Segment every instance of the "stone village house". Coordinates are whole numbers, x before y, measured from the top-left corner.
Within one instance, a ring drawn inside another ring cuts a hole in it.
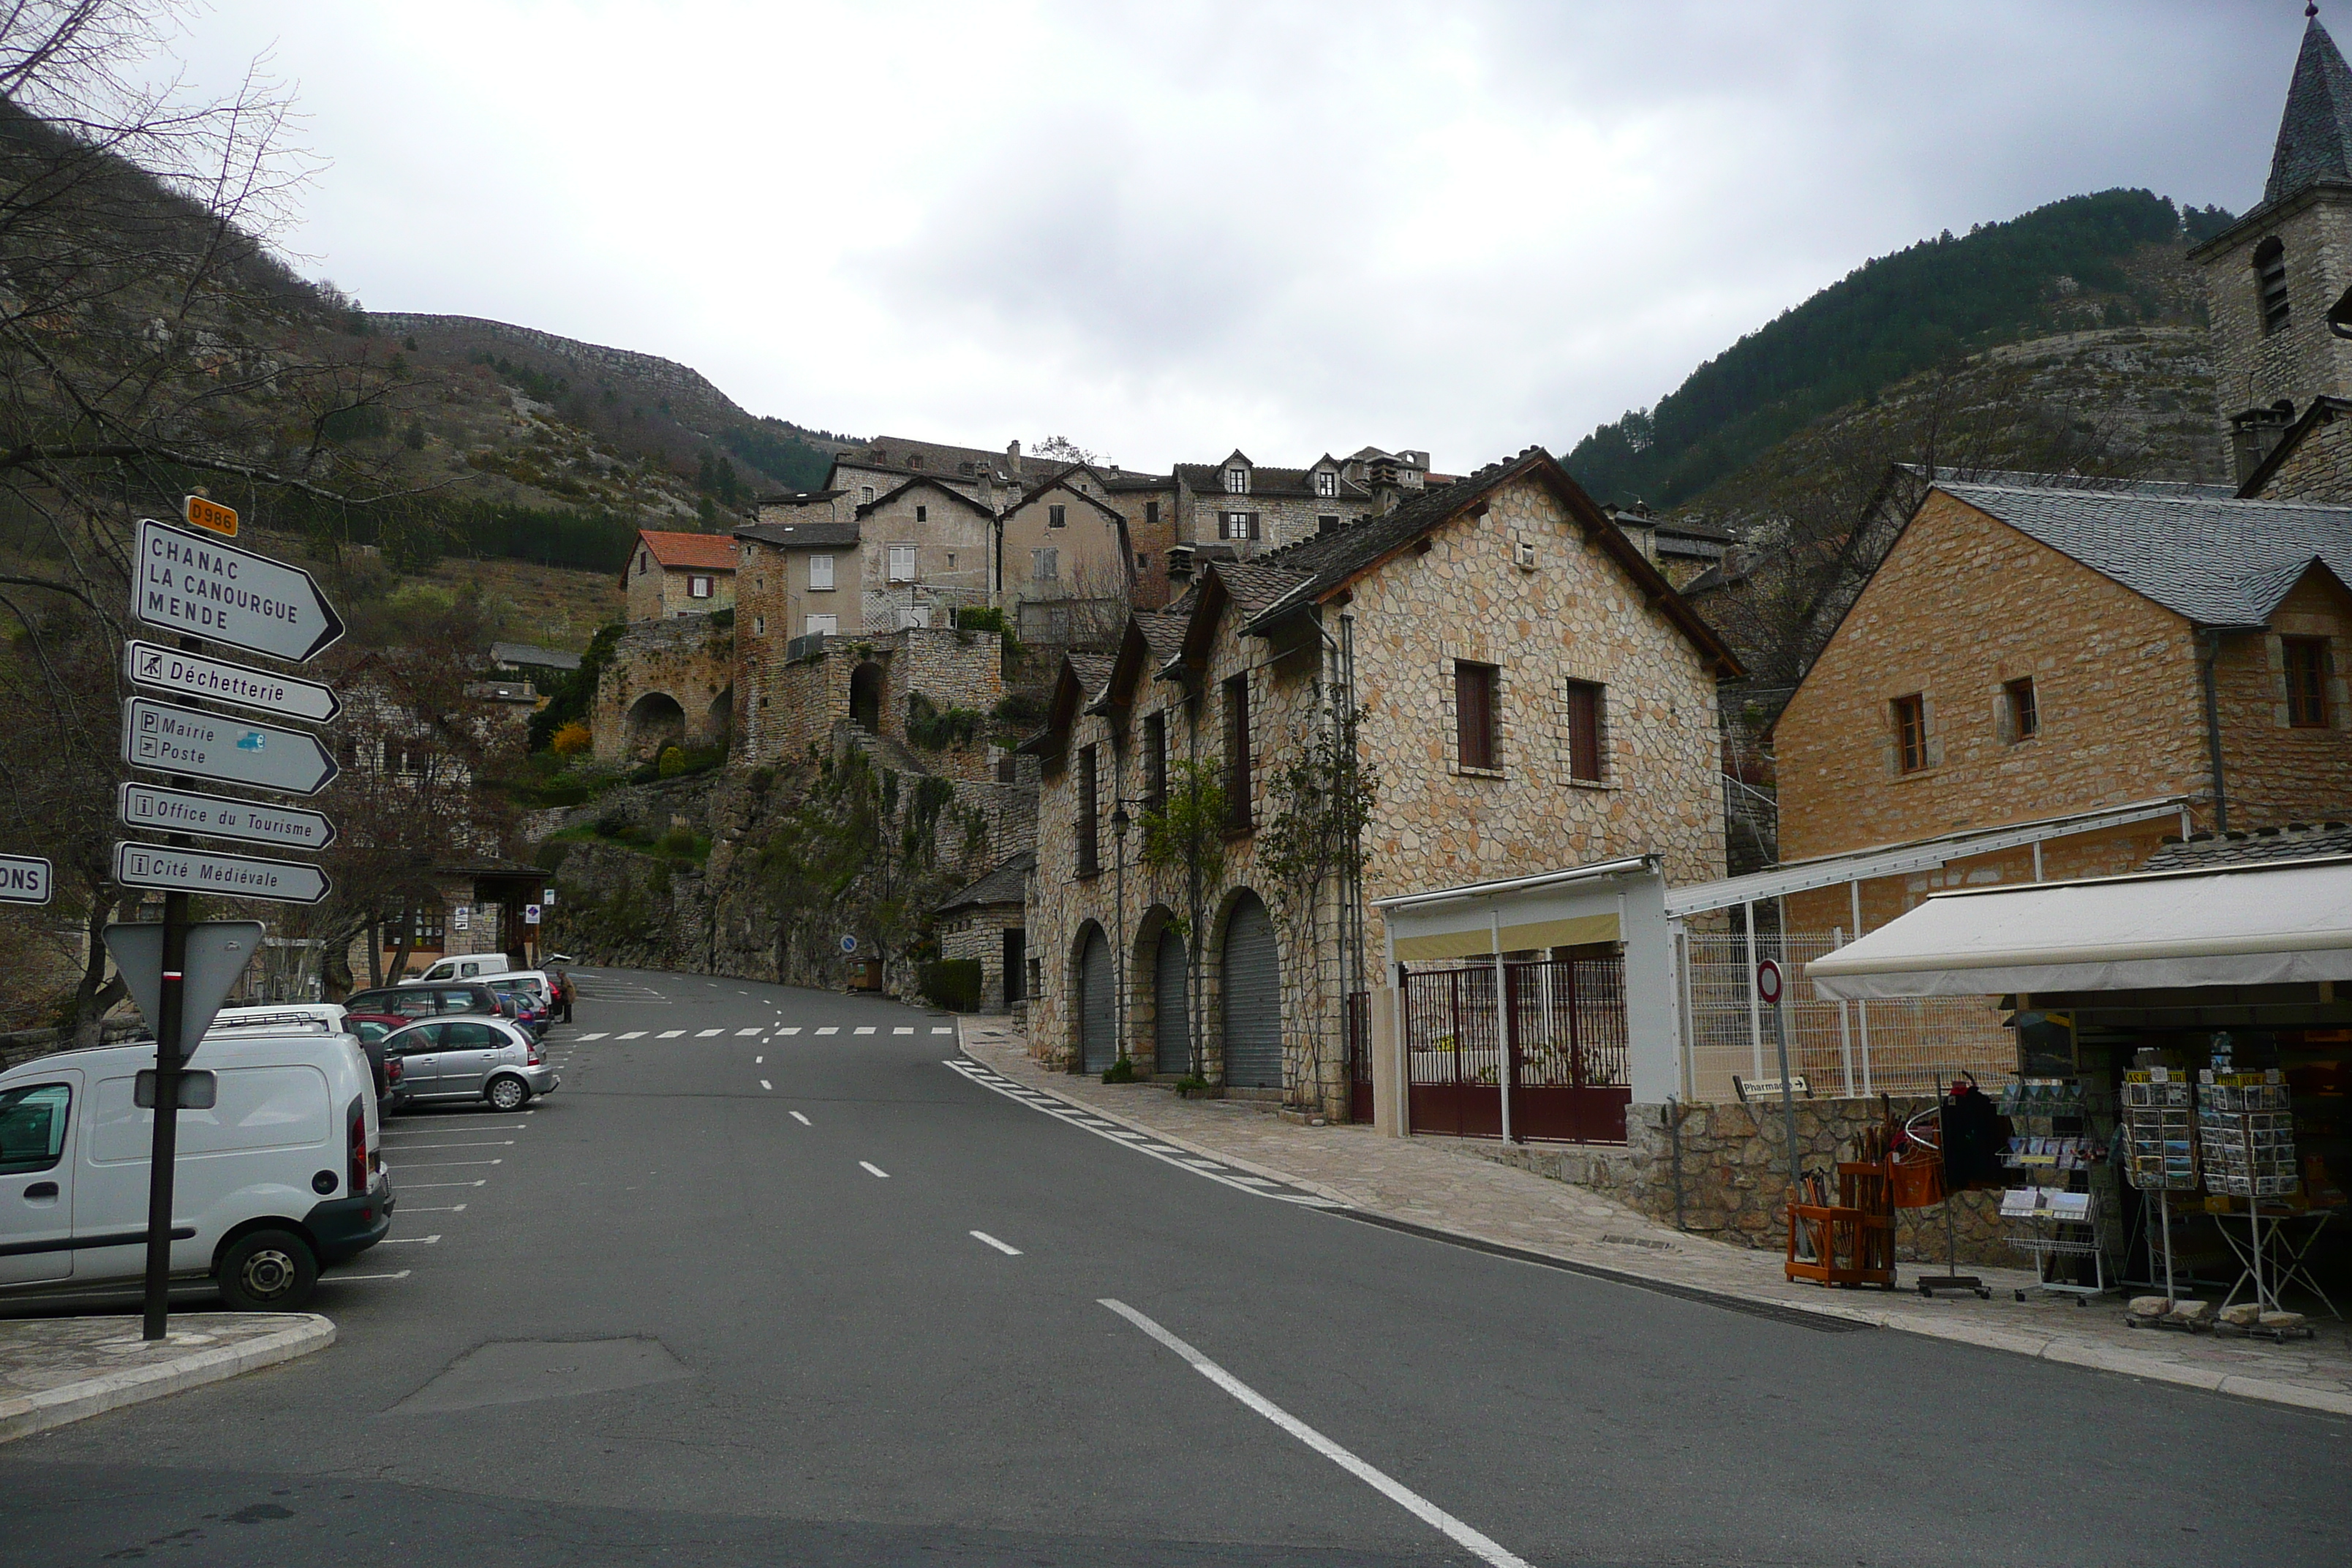
[[[628,620],[635,622],[711,613],[732,604],[736,563],[732,546],[723,534],[642,530],[623,578]]]
[[[1078,1069],[1127,1054],[1143,1069],[1180,1075],[1192,1065],[1183,1014],[1190,973],[1200,975],[1202,1064],[1209,1080],[1335,1118],[1347,1115],[1349,1066],[1341,1045],[1340,989],[1350,975],[1333,887],[1281,889],[1257,859],[1257,843],[1279,811],[1272,783],[1351,698],[1365,710],[1355,744],[1380,787],[1364,838],[1360,923],[1369,954],[1381,952],[1379,897],[1652,852],[1677,881],[1723,874],[1715,681],[1737,668],[1730,652],[1547,452],[1536,449],[1452,485],[1426,489],[1384,515],[1313,534],[1245,562],[1208,562],[1193,592],[1163,615],[1135,615],[1116,658],[1067,658],[1045,731],[1023,747],[1042,760],[1036,864],[1027,917],[1032,1050]],[[1183,930],[1181,874],[1150,875],[1108,827],[1117,808],[1139,817],[1183,759],[1213,762],[1229,797],[1225,867],[1197,934]]]

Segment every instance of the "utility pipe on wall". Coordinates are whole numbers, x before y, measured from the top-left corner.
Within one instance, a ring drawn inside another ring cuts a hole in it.
[[[2221,632],[2210,628],[2201,633],[2204,650],[2200,663],[2210,770],[2211,777],[2216,833],[2227,833],[2229,826],[2215,668],[2221,647]]]

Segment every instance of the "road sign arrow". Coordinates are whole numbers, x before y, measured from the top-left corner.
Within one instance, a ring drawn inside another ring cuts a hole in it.
[[[184,1055],[193,1051],[213,1022],[223,1001],[260,948],[266,927],[259,921],[207,921],[190,924],[183,972],[181,1042]],[[159,1028],[164,927],[159,922],[108,924],[102,937],[134,1002],[152,1028]]]
[[[341,704],[329,686],[135,639],[125,643],[125,675],[132,683],[153,689],[213,700],[310,723],[331,723],[340,713]]]
[[[341,638],[344,626],[309,572],[150,518],[138,523],[132,609],[139,621],[299,664]]]
[[[338,774],[338,765],[314,734],[133,697],[124,704],[121,759],[139,768],[299,795],[315,795]]]
[[[337,836],[332,823],[323,814],[279,805],[127,782],[119,785],[119,819],[129,827],[186,834],[286,849],[317,851],[331,846]]]
[[[0,902],[28,905],[45,905],[50,901],[54,882],[52,863],[45,858],[0,855]]]
[[[117,841],[114,853],[114,879],[122,886],[215,894],[226,897],[310,904],[320,902],[332,889],[328,878],[317,866],[188,849],[133,841]]]

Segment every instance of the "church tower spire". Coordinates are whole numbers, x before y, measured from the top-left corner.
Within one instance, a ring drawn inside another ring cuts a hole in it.
[[[2352,182],[2352,69],[2317,17],[2315,3],[2306,9],[2307,23],[2284,112],[2263,197],[2264,205],[2279,202],[2316,183]]]

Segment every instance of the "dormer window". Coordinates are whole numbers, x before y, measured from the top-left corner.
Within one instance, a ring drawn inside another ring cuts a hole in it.
[[[2252,256],[2263,334],[2271,335],[2286,329],[2290,323],[2290,309],[2283,243],[2273,236],[2260,243]]]
[[[1319,497],[1328,498],[1336,495],[1337,474],[1328,469],[1318,469],[1315,474],[1315,493]]]
[[[1227,494],[1249,494],[1249,468],[1234,465],[1223,470],[1224,488]]]

